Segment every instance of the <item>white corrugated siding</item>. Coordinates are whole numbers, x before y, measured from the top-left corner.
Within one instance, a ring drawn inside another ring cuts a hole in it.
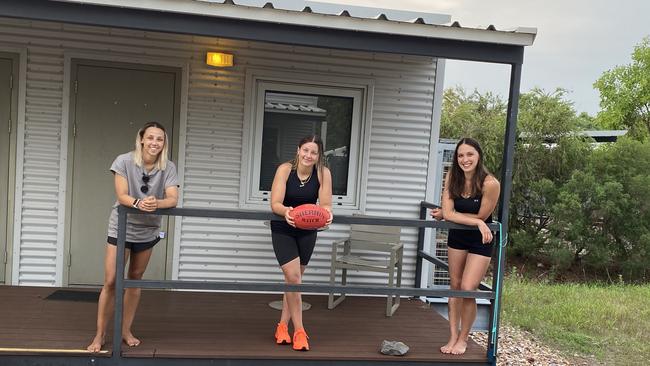
[[[419,203],[425,196],[430,138],[435,65],[429,58],[365,53],[230,40],[41,22],[0,19],[0,34],[4,42],[28,48],[28,71],[24,161],[22,198],[21,222],[16,224],[20,242],[18,283],[28,285],[52,285],[62,263],[55,253],[64,245],[59,238],[64,227],[57,224],[65,213],[57,206],[63,192],[59,185],[66,173],[61,148],[63,97],[63,70],[64,52],[101,52],[105,54],[132,57],[160,56],[189,62],[189,84],[183,180],[183,207],[237,208],[239,200],[244,106],[244,86],[247,67],[274,67],[304,73],[315,72],[369,78],[375,80],[368,164],[366,214],[417,218]],[[181,220],[180,246],[173,272],[179,279],[208,280],[277,281],[281,280],[270,242],[269,229],[260,222],[190,218]],[[336,224],[332,229],[319,234],[318,244],[305,279],[309,282],[325,282],[329,278],[330,241],[347,236],[346,226]],[[416,229],[403,229],[403,239],[406,245],[404,284],[411,284],[414,276]],[[234,53],[236,68],[216,69],[204,65],[205,50],[219,49]],[[352,276],[352,283],[384,283],[382,276],[360,273]]]

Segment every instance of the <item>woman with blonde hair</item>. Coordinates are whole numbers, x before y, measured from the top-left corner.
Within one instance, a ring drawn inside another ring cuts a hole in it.
[[[117,240],[117,209],[119,205],[131,206],[145,212],[152,212],[158,209],[176,207],[178,196],[177,172],[174,163],[168,160],[169,141],[163,126],[156,122],[148,122],[136,134],[135,147],[133,151],[118,156],[113,162],[110,168],[113,176],[117,200],[113,206],[109,220],[107,243],[105,247],[104,276],[104,283],[99,297],[96,335],[87,350],[91,352],[99,352],[104,344],[108,323],[113,313],[115,293]],[[127,279],[141,279],[147,267],[154,245],[160,240],[159,233],[162,220],[160,215],[128,215],[127,221],[125,258],[129,263]],[[138,346],[141,341],[130,332],[140,297],[140,289],[129,288],[125,290],[122,330],[122,339],[129,347]]]

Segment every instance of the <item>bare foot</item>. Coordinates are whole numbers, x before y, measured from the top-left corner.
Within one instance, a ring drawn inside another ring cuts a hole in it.
[[[90,352],[93,353],[97,353],[101,351],[101,349],[105,342],[105,338],[104,335],[99,334],[94,337],[94,338],[90,345],[88,345],[86,349]]]
[[[454,345],[457,341],[457,337],[453,337],[453,336],[449,339],[448,343],[440,348],[440,352],[446,354],[450,354],[452,349]]]
[[[122,336],[124,343],[125,343],[130,347],[135,347],[141,344],[140,340],[138,338],[134,337],[132,333],[128,332],[129,333],[123,333]]]
[[[459,338],[453,347],[452,346],[451,352],[452,354],[457,355],[461,355],[465,353],[467,346],[467,341],[460,339]]]

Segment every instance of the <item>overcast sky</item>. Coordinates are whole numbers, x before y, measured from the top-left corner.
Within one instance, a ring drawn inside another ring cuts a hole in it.
[[[526,48],[521,87],[522,93],[536,86],[550,92],[559,86],[570,91],[568,99],[573,101],[577,111],[595,115],[599,109],[599,93],[593,89],[593,84],[603,72],[616,66],[630,63],[633,48],[646,36],[650,36],[650,0],[499,0],[316,0],[324,2],[447,14],[463,26],[484,28],[491,24],[500,29],[509,29],[521,26],[537,28],[537,36],[533,45]],[[509,80],[509,66],[449,61],[445,77],[445,87],[459,85],[470,91],[476,88],[482,92],[492,91],[506,97]]]

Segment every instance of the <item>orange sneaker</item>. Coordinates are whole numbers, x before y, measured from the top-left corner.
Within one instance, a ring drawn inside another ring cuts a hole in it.
[[[291,343],[291,339],[289,335],[287,323],[280,322],[277,326],[275,334],[276,342],[278,344],[289,344]]]
[[[309,338],[306,333],[304,329],[299,329],[294,332],[293,337],[293,349],[297,351],[309,351],[309,345],[307,339]]]

